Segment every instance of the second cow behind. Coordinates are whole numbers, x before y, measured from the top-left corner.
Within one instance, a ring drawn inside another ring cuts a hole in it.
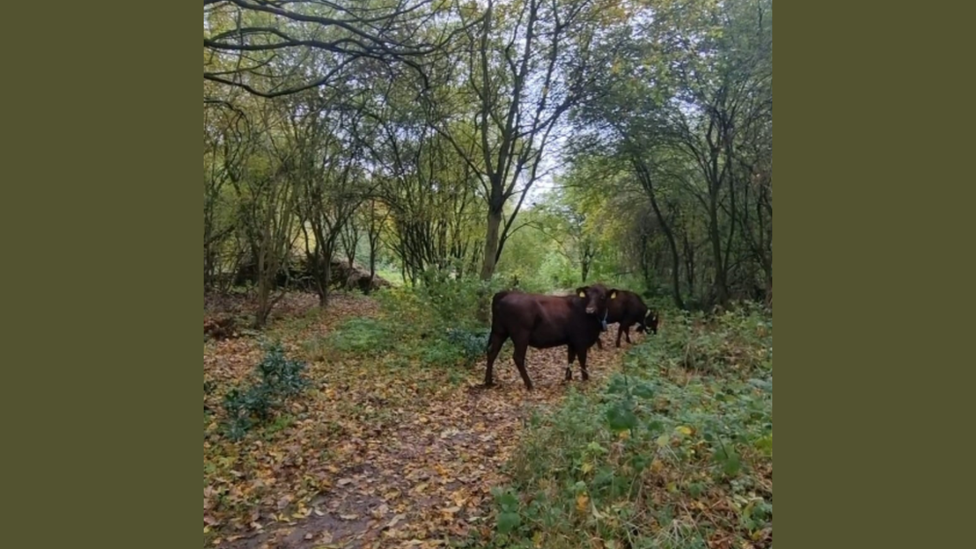
[[[636,333],[645,333],[648,329],[657,335],[658,321],[658,314],[654,311],[650,310],[638,294],[624,290],[613,290],[608,303],[608,312],[606,320],[607,324],[619,323],[616,341],[616,348],[621,346],[621,335],[625,336],[628,344],[632,343],[629,336],[630,327],[636,326]],[[602,349],[602,342],[597,338],[597,347]]]

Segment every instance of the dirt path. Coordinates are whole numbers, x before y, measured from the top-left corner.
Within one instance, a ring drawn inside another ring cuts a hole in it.
[[[255,441],[239,455],[221,497],[238,497],[262,502],[253,511],[248,525],[238,522],[235,535],[223,535],[216,546],[227,549],[273,549],[424,547],[447,546],[446,540],[467,536],[474,530],[486,535],[490,532],[491,487],[506,483],[501,468],[515,449],[530,411],[547,408],[567,394],[568,386],[564,380],[565,349],[530,350],[526,362],[536,390],[527,393],[510,358],[510,343],[494,368],[497,387],[483,390],[484,360],[479,361],[459,383],[450,383],[441,371],[403,369],[392,372],[372,367],[368,360],[335,362],[325,359],[312,364],[308,375],[319,384],[310,403],[294,411],[298,420],[272,441]],[[575,365],[573,386],[590,391],[616,369],[621,351],[613,347],[614,326],[603,336],[604,350],[592,348],[589,359],[590,382],[579,381],[579,366]],[[207,520],[208,493],[205,487],[205,516]],[[223,530],[231,534],[233,521]]]

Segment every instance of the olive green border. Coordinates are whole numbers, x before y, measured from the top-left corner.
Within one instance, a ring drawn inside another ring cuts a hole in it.
[[[201,87],[200,5],[195,3],[51,2],[9,4],[3,14],[3,185],[0,216],[3,220],[3,363],[0,387],[4,409],[3,465],[4,547],[55,547],[194,548],[200,545],[200,328],[202,293],[200,162]]]
[[[970,476],[969,453],[961,450],[973,416],[966,397],[972,385],[956,377],[970,374],[972,361],[963,330],[973,325],[964,296],[972,294],[972,269],[961,265],[972,249],[972,230],[963,228],[971,201],[956,194],[974,188],[970,167],[953,170],[955,163],[970,162],[972,114],[972,87],[957,81],[970,72],[969,16],[932,5],[883,3],[781,3],[774,32],[776,205],[775,232],[776,398],[774,408],[776,463],[776,537],[780,547],[930,547],[966,545],[964,513],[973,508],[961,478]]]

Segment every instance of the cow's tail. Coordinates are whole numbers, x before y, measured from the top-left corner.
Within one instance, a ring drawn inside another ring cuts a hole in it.
[[[489,328],[488,337],[486,343],[485,352],[488,353],[491,345],[491,337],[495,327],[493,322],[498,315],[498,309],[502,299],[512,292],[507,290],[503,291],[499,291],[493,295],[491,303],[491,327]]]

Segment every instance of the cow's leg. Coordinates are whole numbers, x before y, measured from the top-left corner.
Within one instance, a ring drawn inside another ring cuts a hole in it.
[[[598,335],[596,342],[597,347],[602,350],[603,348],[601,338],[602,337]]]
[[[616,346],[618,349],[621,345],[621,336],[623,332],[624,327],[624,323],[622,321],[618,326],[618,331],[616,341]]]
[[[528,346],[528,341],[516,341],[513,337],[513,342],[515,346],[514,355],[514,360],[527,390],[532,390],[532,383],[528,376],[525,364],[525,359]]]
[[[570,381],[572,378],[572,365],[576,357],[576,352],[570,345],[568,348],[568,364],[566,369],[566,373],[565,377],[566,381]]]
[[[506,336],[493,332],[492,332],[490,336],[485,377],[485,386],[493,386],[493,364],[497,357],[506,339]]]
[[[586,364],[587,360],[587,350],[585,347],[577,351],[582,373],[582,377],[583,381],[589,381],[589,376]]]
[[[627,325],[627,326],[624,332],[625,337],[628,344],[632,344],[632,343],[629,336],[630,325]]]

